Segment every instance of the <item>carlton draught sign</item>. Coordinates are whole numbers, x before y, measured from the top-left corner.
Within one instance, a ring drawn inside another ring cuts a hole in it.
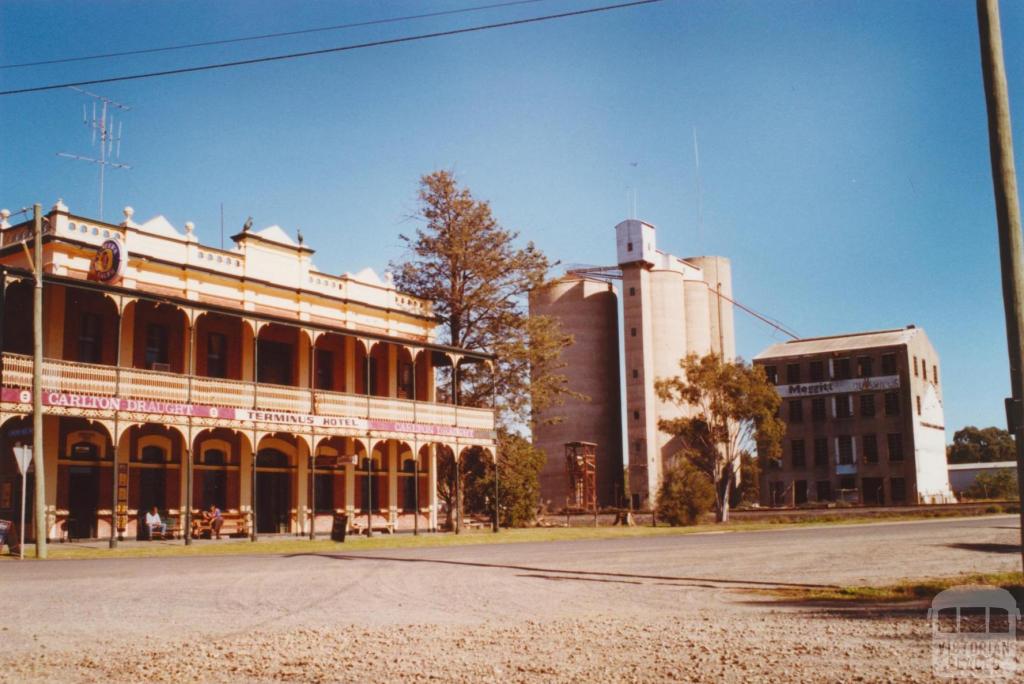
[[[89,279],[105,283],[113,283],[119,281],[123,275],[127,262],[127,250],[119,241],[111,239],[103,242],[101,246],[92,259],[89,272]]]

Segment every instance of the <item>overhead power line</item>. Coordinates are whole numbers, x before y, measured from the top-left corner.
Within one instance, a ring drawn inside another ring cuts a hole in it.
[[[273,33],[167,46],[62,58],[2,65],[0,69],[10,69],[30,67],[148,54],[263,40],[378,25],[482,11],[491,9],[544,2],[548,0],[513,0],[510,1],[457,9],[359,22]]]
[[[122,76],[68,82],[0,91],[0,96],[23,94],[66,88],[160,77],[221,69],[300,58],[417,41],[529,24],[597,13],[662,2],[664,0],[635,0],[630,2],[608,5],[561,13],[429,33],[315,50],[219,63]]]

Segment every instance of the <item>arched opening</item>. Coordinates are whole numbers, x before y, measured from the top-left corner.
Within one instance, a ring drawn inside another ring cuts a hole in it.
[[[223,379],[239,380],[243,379],[242,354],[238,351],[242,349],[245,325],[242,319],[217,313],[207,312],[202,314],[196,319],[195,356],[195,369],[198,376]]]
[[[135,529],[125,531],[142,539],[148,538],[144,517],[155,506],[162,520],[167,521],[172,516],[180,515],[182,465],[183,461],[184,439],[177,430],[160,425],[148,424],[140,426],[132,426],[121,439],[122,444],[127,441],[129,467],[128,488],[128,514],[134,516]]]
[[[365,451],[358,452],[359,458],[359,465],[355,472],[355,502],[356,512],[365,515],[368,511],[372,514],[386,514],[388,505],[388,481],[386,455],[386,442],[379,442],[373,447],[372,455],[368,456]]]
[[[436,478],[439,515],[443,516],[442,527],[449,530],[454,529],[454,518],[456,506],[456,486],[457,464],[453,450],[442,443],[435,446],[436,452],[436,463],[437,473]]]
[[[185,312],[174,305],[158,303],[146,300],[140,300],[128,305],[127,309],[133,309],[133,333],[132,366],[136,368],[183,374],[188,369],[186,341],[187,322]]]
[[[260,329],[257,341],[257,380],[261,383],[286,386],[298,386],[298,352],[301,347],[298,328],[270,323]]]
[[[210,430],[205,430],[196,437],[193,453],[193,509],[203,511],[215,506],[225,512],[238,512],[240,504],[241,481],[240,468],[243,434],[222,427]]]
[[[317,340],[314,347],[314,389],[324,391],[341,392],[345,391],[347,373],[345,348],[346,338],[341,335],[327,333],[320,336]]]
[[[95,364],[115,365],[117,361],[118,337],[118,314],[117,307],[111,299],[99,293],[75,288],[63,288],[66,294],[63,327],[63,342],[62,359]]]
[[[262,439],[255,457],[256,479],[256,498],[255,502],[257,533],[287,533],[292,529],[297,446],[296,437],[289,435],[277,435]]]
[[[377,341],[372,347],[370,354],[368,374],[370,393],[373,396],[385,397],[389,396],[389,364],[388,360],[389,354],[389,344]]]
[[[58,446],[57,489],[56,496],[58,524],[73,538],[86,539],[109,535],[109,511],[112,499],[112,482],[113,446],[109,435],[103,426],[83,418],[58,418]],[[25,424],[24,436],[31,442],[31,420],[29,416]],[[23,431],[14,429],[15,441],[25,441],[17,435]],[[11,443],[7,437],[4,444]],[[29,498],[33,489],[29,487]]]
[[[7,285],[5,293],[3,351],[17,354],[32,355],[32,338],[33,284],[30,280],[26,279]]]

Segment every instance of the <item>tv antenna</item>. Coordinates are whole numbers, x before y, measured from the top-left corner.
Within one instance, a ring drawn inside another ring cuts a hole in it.
[[[106,97],[72,86],[68,87],[94,100],[90,119],[87,107],[83,102],[83,124],[92,130],[91,143],[94,148],[99,142],[99,153],[98,158],[84,156],[58,151],[57,156],[96,164],[99,168],[99,218],[103,221],[105,167],[128,169],[132,167],[114,160],[120,160],[120,150],[123,122],[119,120],[115,122],[112,110],[130,111],[131,107]]]

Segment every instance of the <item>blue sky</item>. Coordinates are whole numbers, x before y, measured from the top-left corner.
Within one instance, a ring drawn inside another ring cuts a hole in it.
[[[384,265],[401,254],[398,233],[413,231],[418,176],[439,168],[450,168],[479,197],[491,200],[497,218],[564,263],[612,264],[615,224],[630,214],[632,188],[638,193],[639,216],[657,225],[660,248],[679,255],[719,253],[732,258],[735,297],[807,336],[917,324],[925,328],[942,358],[948,439],[963,424],[1003,425],[1002,399],[1009,393],[996,235],[974,3],[965,0],[792,2],[667,0],[660,4],[528,26],[230,70],[98,86],[91,89],[129,104],[121,156],[134,169],[107,174],[106,219],[116,221],[127,203],[141,220],[162,212],[178,226],[191,219],[202,241],[217,245],[221,202],[229,235],[251,214],[257,227],[278,223],[292,233],[301,228],[320,268],[337,273]],[[310,28],[486,4],[487,0],[335,2],[5,2],[0,5],[0,64]],[[75,213],[97,215],[97,178],[93,167],[56,157],[56,151],[91,153],[81,114],[83,96],[62,90],[0,98],[0,205],[15,208],[62,197]],[[600,5],[602,0],[546,0],[535,4],[283,39],[109,60],[0,71],[0,89],[140,72],[396,37]],[[1004,1],[1001,10],[1018,164],[1024,163],[1024,3]],[[747,359],[781,337],[738,313],[737,347]],[[703,226],[699,225],[692,129],[700,142]]]

